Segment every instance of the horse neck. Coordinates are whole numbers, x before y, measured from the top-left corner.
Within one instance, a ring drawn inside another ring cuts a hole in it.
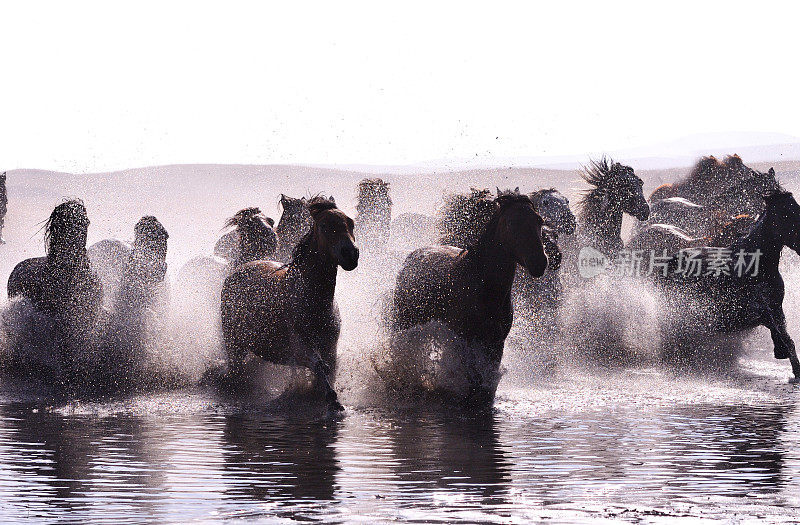
[[[484,296],[488,298],[490,303],[499,308],[505,301],[509,299],[517,264],[510,252],[498,239],[497,220],[492,220],[488,226],[486,231],[475,245],[467,249],[466,256],[464,260],[468,268],[467,274],[472,277],[477,277],[483,292]]]
[[[605,245],[621,244],[621,231],[623,214],[622,207],[619,203],[603,196],[603,190],[596,188],[585,198],[583,208],[580,214],[580,223],[583,231],[590,236]]]
[[[737,257],[737,253],[742,250],[746,253],[754,253],[758,250],[761,253],[759,261],[759,273],[764,275],[771,276],[777,275],[783,246],[781,242],[772,234],[772,228],[767,224],[768,214],[764,214],[756,222],[748,234],[740,238],[731,245],[732,257]]]
[[[313,237],[309,241],[309,245],[305,247],[302,253],[292,261],[291,265],[296,271],[300,278],[304,297],[308,300],[316,299],[325,304],[332,304],[335,290],[337,271],[337,263],[327,260],[319,253],[317,239]]]
[[[55,242],[50,245],[47,256],[47,263],[62,268],[71,268],[76,269],[88,264],[88,258],[85,244],[81,245],[75,245],[68,243],[57,243]]]

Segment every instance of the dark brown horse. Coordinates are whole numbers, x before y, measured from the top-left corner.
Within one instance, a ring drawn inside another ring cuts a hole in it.
[[[795,380],[800,379],[800,367],[794,343],[788,333],[783,309],[784,281],[778,270],[783,246],[800,253],[800,207],[790,192],[778,191],[765,197],[765,211],[746,235],[735,241],[723,251],[718,248],[705,248],[696,252],[695,257],[707,265],[698,268],[708,268],[709,260],[725,263],[726,272],[715,271],[677,272],[680,267],[689,268],[685,251],[671,259],[666,277],[657,272],[656,276],[673,309],[684,312],[678,328],[666,330],[666,334],[674,339],[673,333],[682,334],[693,327],[696,333],[690,335],[706,337],[710,334],[739,332],[763,326],[769,329],[774,345],[774,354],[777,359],[790,359]],[[676,342],[695,352],[696,344],[680,340]]]
[[[281,194],[280,203],[282,210],[282,214],[275,231],[278,238],[278,247],[275,256],[275,260],[286,263],[290,261],[294,249],[313,224],[308,209],[306,197],[294,198]]]
[[[7,289],[9,298],[20,296],[28,298],[37,308],[53,316],[67,336],[82,339],[88,337],[95,328],[102,305],[103,294],[102,285],[90,266],[86,251],[86,243],[89,220],[83,203],[78,200],[69,200],[55,207],[44,227],[44,234],[46,245],[46,256],[24,260],[16,265],[9,278]]]
[[[505,340],[510,330],[513,318],[511,291],[517,264],[523,266],[533,277],[539,277],[545,272],[547,261],[541,238],[542,219],[536,212],[529,196],[514,191],[499,194],[493,203],[494,211],[488,224],[475,244],[466,249],[447,246],[421,248],[410,254],[398,276],[388,317],[389,328],[395,333],[433,321],[441,322],[468,343],[478,346],[496,374],[502,358]],[[497,383],[487,384],[476,363],[469,363],[467,371],[470,388],[466,398],[469,403],[491,404]]]
[[[379,178],[367,178],[358,182],[355,224],[355,233],[362,251],[367,252],[371,251],[382,252],[386,250],[389,242],[391,231],[391,222],[392,202],[389,192],[389,183]]]
[[[222,293],[222,325],[230,376],[237,377],[250,353],[270,362],[282,365],[307,367],[315,374],[317,386],[334,409],[342,408],[331,385],[331,380],[336,369],[336,351],[340,329],[339,311],[334,299],[338,265],[349,272],[358,265],[359,252],[354,242],[354,221],[337,209],[335,203],[325,198],[317,197],[308,202],[308,211],[312,219],[312,226],[294,250],[291,263],[284,265],[270,261],[256,261],[241,266],[225,280]]]

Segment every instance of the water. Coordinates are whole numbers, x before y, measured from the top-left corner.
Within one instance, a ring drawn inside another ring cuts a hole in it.
[[[337,293],[343,319],[337,387],[347,411],[338,417],[327,417],[302,394],[289,394],[270,401],[298,377],[268,368],[254,375],[250,394],[231,398],[196,384],[220,353],[216,319],[208,313],[188,311],[175,293],[172,320],[146,341],[148,383],[173,389],[98,400],[52,400],[45,385],[0,379],[0,521],[135,523],[238,520],[250,521],[399,522],[576,523],[590,521],[662,523],[688,517],[723,522],[798,522],[800,511],[800,386],[790,384],[788,363],[775,361],[764,329],[743,343],[719,337],[718,348],[684,367],[670,367],[658,362],[655,322],[662,313],[647,291],[626,285],[622,290],[596,286],[570,303],[564,341],[546,337],[531,342],[520,318],[508,341],[495,409],[485,415],[463,414],[451,407],[386,395],[374,365],[381,363],[384,340],[377,321],[397,267],[376,271],[366,258],[362,268],[340,276]],[[70,179],[36,172],[9,179],[20,204],[9,217],[0,268],[4,277],[21,258],[42,254],[36,227],[62,195],[80,195],[90,206],[92,242],[113,235],[125,238],[144,211],[140,194],[144,190],[148,207],[169,229],[171,277],[190,256],[210,252],[223,220],[241,207],[259,204],[271,211],[281,191],[300,196],[312,190],[334,193],[344,209],[353,212],[346,188],[354,188],[359,174],[308,179],[258,167],[207,167],[143,169],[140,175],[121,174]],[[394,178],[396,211],[432,211],[442,189],[456,186],[453,178]],[[566,186],[575,173],[548,180],[517,174],[481,174],[482,179],[458,180],[457,189],[500,184],[529,190],[548,185]],[[799,302],[796,271],[788,280],[785,307],[793,336]],[[42,329],[23,331],[30,340],[48,339]],[[598,338],[597,330],[605,330],[614,337]],[[37,342],[34,356],[47,353]]]
[[[742,371],[718,377],[681,378],[648,369],[629,369],[589,375],[576,372],[544,379],[523,388],[502,385],[494,411],[481,416],[461,416],[451,409],[420,403],[355,404],[339,418],[316,418],[222,399],[201,388],[112,400],[50,405],[10,393],[0,400],[0,521],[165,522],[238,518],[249,520],[463,522],[517,523],[539,518],[554,522],[576,522],[598,518],[647,522],[687,516],[711,519],[752,518],[775,522],[797,520],[800,501],[800,414],[797,388],[780,378],[786,371],[756,356],[742,359]]]

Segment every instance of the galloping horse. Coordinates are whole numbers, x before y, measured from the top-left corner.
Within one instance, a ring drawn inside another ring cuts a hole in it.
[[[165,282],[167,267],[166,258],[168,233],[161,223],[154,216],[143,216],[134,227],[134,239],[132,244],[116,239],[106,239],[95,243],[86,250],[92,268],[101,280],[104,293],[104,303],[107,308],[118,310],[149,306],[159,299],[165,300],[168,295],[168,286]]]
[[[7,289],[9,298],[20,296],[28,298],[37,308],[53,316],[67,336],[82,339],[90,336],[95,327],[102,306],[103,294],[102,285],[90,266],[86,251],[86,243],[89,221],[84,204],[78,200],[69,200],[55,207],[44,227],[46,257],[27,259],[16,265],[9,278]]]
[[[282,214],[275,231],[278,238],[278,247],[275,256],[275,260],[286,263],[290,261],[294,249],[299,242],[312,226],[312,219],[308,211],[307,202],[305,197],[295,198],[281,194],[280,203],[282,210]]]
[[[695,251],[696,258],[706,264],[713,257],[725,264],[726,271],[701,271],[680,273],[676,271],[682,265],[687,268],[686,252],[676,255],[670,262],[666,277],[661,273],[654,274],[660,285],[675,308],[686,309],[689,304],[691,319],[699,334],[739,332],[761,326],[768,328],[773,339],[775,359],[790,359],[795,380],[800,379],[800,366],[794,344],[786,329],[786,320],[782,305],[784,296],[784,283],[779,271],[780,256],[784,245],[800,254],[800,207],[791,194],[784,191],[777,191],[765,197],[765,210],[747,234],[734,242],[727,249],[707,248]],[[674,329],[666,332],[672,334]]]
[[[391,220],[392,202],[389,192],[389,183],[379,178],[362,179],[358,184],[355,224],[355,234],[363,251],[376,251],[381,252],[386,250],[391,232]]]
[[[334,299],[338,265],[348,272],[358,265],[359,252],[354,242],[353,230],[354,222],[337,208],[333,200],[317,197],[308,201],[308,211],[312,219],[312,226],[293,251],[291,263],[284,265],[270,261],[255,261],[239,267],[225,281],[222,293],[222,328],[228,359],[229,374],[234,377],[241,371],[249,353],[276,364],[307,367],[315,374],[317,386],[334,409],[343,409],[330,383],[336,369],[336,351],[340,329],[339,311]]]
[[[600,161],[593,160],[584,171],[583,178],[592,188],[585,192],[578,205],[579,209],[576,239],[579,249],[585,246],[590,246],[606,254],[612,254],[623,247],[621,232],[623,214],[627,213],[640,221],[646,220],[651,212],[642,192],[643,182],[635,173],[633,168],[603,157]]]
[[[236,259],[230,260],[215,256],[198,256],[188,261],[179,271],[177,279],[182,289],[190,291],[195,296],[199,295],[207,305],[218,312],[219,299],[224,279],[234,269],[242,264],[256,260],[266,259],[275,253],[277,241],[276,232],[272,229],[268,218],[255,207],[242,209],[225,222],[225,227],[234,227],[238,235],[239,246]]]
[[[215,256],[221,257],[231,262],[237,261],[240,257],[240,233],[237,227],[235,228],[237,222],[245,222],[245,215],[261,215],[259,208],[247,208],[238,212],[236,216],[228,221],[225,227],[235,227],[229,231],[220,237],[215,245],[213,252]],[[254,242],[263,243],[264,247],[256,249],[259,254],[266,254],[266,258],[273,256],[277,248],[277,236],[273,231],[272,235],[268,234],[259,239],[254,239]],[[269,226],[273,228],[275,224],[273,219],[265,216],[264,219]]]
[[[467,249],[445,246],[422,248],[410,253],[398,276],[387,321],[394,333],[434,321],[443,323],[464,340],[479,347],[495,374],[498,370],[503,353],[505,340],[510,330],[513,318],[511,289],[518,263],[536,278],[542,276],[548,265],[541,238],[542,219],[536,212],[530,197],[516,192],[501,193],[492,203],[494,209],[490,221],[477,241]],[[468,402],[492,404],[497,383],[488,384],[478,369],[477,361],[467,364],[470,387],[466,398]]]

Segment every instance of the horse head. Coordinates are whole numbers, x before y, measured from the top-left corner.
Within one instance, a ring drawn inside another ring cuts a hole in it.
[[[530,194],[531,199],[537,212],[543,220],[545,225],[549,227],[555,232],[570,235],[574,233],[576,226],[576,218],[569,206],[569,200],[555,188],[543,189]]]
[[[778,242],[800,254],[800,206],[793,197],[792,193],[785,191],[779,191],[765,195],[766,208],[764,220],[768,229]]]
[[[76,258],[85,257],[85,252],[89,222],[86,209],[82,201],[78,199],[70,199],[56,206],[44,226],[44,235],[48,257],[59,257]]]
[[[358,263],[359,251],[355,244],[354,235],[354,221],[338,209],[333,199],[327,199],[323,197],[315,197],[308,202],[308,210],[314,222],[310,233],[316,243],[316,249],[321,255],[347,271],[355,269]]]
[[[149,282],[162,282],[168,269],[166,261],[168,233],[155,216],[143,216],[135,226],[131,256],[137,270],[142,278]]]
[[[496,211],[486,231],[488,235],[494,233],[499,244],[507,248],[515,262],[521,265],[534,277],[539,277],[543,275],[548,265],[548,260],[543,246],[542,235],[543,218],[536,212],[533,203],[529,196],[522,194],[517,190],[498,193],[498,197],[495,199]]]
[[[620,163],[604,157],[599,160],[592,160],[589,167],[585,168],[584,180],[600,191],[610,206],[619,208],[624,212],[641,221],[647,220],[650,212],[649,206],[643,194],[643,181],[635,173],[632,167]]]

